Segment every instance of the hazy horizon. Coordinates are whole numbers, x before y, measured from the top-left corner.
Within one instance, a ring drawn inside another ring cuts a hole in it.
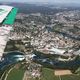
[[[46,3],[80,3],[80,0],[0,0],[0,2],[30,2],[28,3],[32,2],[30,3],[34,2],[33,3],[37,2]]]

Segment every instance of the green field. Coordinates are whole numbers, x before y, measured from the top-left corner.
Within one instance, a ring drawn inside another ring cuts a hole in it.
[[[41,80],[58,80],[60,78],[56,76],[54,76],[54,71],[52,69],[44,68],[42,70],[42,75]]]
[[[26,72],[22,69],[13,69],[9,74],[7,78],[7,80],[22,80],[24,75],[24,72]]]
[[[52,69],[44,68],[43,67],[41,80],[80,80],[80,74],[76,74],[63,76],[56,76],[54,75],[54,71]]]
[[[61,80],[80,80],[80,75],[73,75],[69,76],[63,76],[62,75]]]
[[[46,68],[42,68],[42,72],[41,79],[40,80],[80,80],[80,74],[76,74],[63,76],[55,76],[54,74],[54,70]],[[25,71],[21,69],[13,69],[10,73],[7,79],[8,80],[22,80],[24,75],[24,73]],[[39,79],[30,79],[33,80],[37,80]]]

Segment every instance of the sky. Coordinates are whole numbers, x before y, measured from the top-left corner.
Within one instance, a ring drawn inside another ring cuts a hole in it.
[[[80,3],[80,0],[0,0],[0,1],[5,2],[48,2],[55,3],[53,2],[58,3]]]

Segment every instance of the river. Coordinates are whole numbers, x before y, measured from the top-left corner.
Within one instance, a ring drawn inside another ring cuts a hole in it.
[[[51,58],[51,56],[48,57],[48,56],[40,54],[42,55],[38,54],[40,55],[38,55],[34,53],[32,54],[36,55],[32,57],[32,59],[33,61],[42,65],[45,67],[51,68],[56,69],[54,68],[59,69],[66,69],[75,70],[79,68],[80,66],[80,57],[78,56],[75,60],[69,61],[61,61],[54,59],[56,58]],[[0,62],[0,71],[2,71],[6,68],[11,65],[13,65],[21,61],[25,60],[25,56],[24,53],[19,52],[15,51],[14,52],[10,52],[4,56],[2,57],[5,59]],[[38,53],[37,51],[36,53]],[[54,56],[53,55],[53,57],[54,57]]]
[[[19,62],[24,60],[25,58],[23,53],[19,52],[10,52],[4,56],[3,55],[3,59],[0,63],[0,70],[2,70],[10,65],[12,65]]]

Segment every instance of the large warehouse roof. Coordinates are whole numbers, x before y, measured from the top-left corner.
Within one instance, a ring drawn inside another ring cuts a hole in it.
[[[5,19],[12,9],[14,7],[4,5],[0,5],[0,23],[2,23],[4,19]]]

